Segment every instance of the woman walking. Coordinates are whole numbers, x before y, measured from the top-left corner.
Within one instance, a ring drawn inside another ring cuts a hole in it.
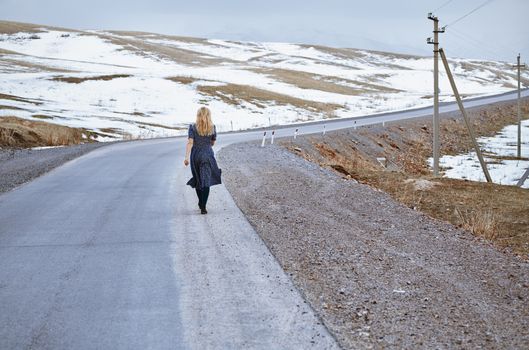
[[[211,119],[211,111],[206,107],[201,107],[197,113],[195,124],[191,124],[188,131],[188,142],[186,146],[186,153],[184,163],[185,166],[191,164],[192,178],[186,183],[195,189],[199,200],[198,205],[202,214],[207,214],[206,206],[211,186],[221,184],[221,171],[217,165],[212,147],[216,140],[216,129]]]

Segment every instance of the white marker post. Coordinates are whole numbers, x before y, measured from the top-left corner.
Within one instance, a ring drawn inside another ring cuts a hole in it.
[[[354,126],[353,126],[356,131],[357,126],[356,125],[356,119],[354,122]]]
[[[294,135],[294,139],[296,139],[298,134],[298,130],[296,127]]]
[[[271,143],[273,146],[274,142],[275,130],[273,130],[271,136]]]
[[[234,129],[233,126],[233,121],[230,121],[231,125],[231,130],[233,133]]]
[[[269,121],[269,126],[273,125],[271,123],[271,119],[272,118],[268,117]]]
[[[325,136],[326,132],[326,125],[323,125],[323,136]]]
[[[265,143],[266,135],[266,131],[264,131],[262,142],[261,147],[264,147]]]

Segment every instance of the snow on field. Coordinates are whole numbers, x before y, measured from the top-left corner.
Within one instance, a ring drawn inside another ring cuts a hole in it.
[[[153,63],[161,63],[161,60],[154,60],[137,55],[130,54],[125,51],[120,51],[121,47],[113,44],[95,35],[64,32],[58,31],[50,31],[36,34],[31,34],[21,33],[17,35],[0,35],[0,47],[9,50],[31,56],[41,57],[51,59],[59,59],[65,63],[67,69],[67,61],[73,61],[103,64],[115,66],[153,68]]]
[[[254,58],[268,54],[268,52],[254,49],[245,45],[238,44],[233,42],[229,42],[221,40],[209,40],[204,44],[174,40],[160,39],[147,39],[148,42],[192,51],[203,54],[221,58],[244,62]]]
[[[521,151],[523,160],[511,159],[516,157],[517,153],[517,125],[510,125],[506,127],[494,137],[479,138],[478,141],[482,148],[490,175],[494,183],[505,185],[515,185],[524,173],[529,167],[529,119],[522,122],[522,138]],[[440,158],[440,166],[444,169],[444,176],[451,178],[464,179],[485,182],[485,178],[477,157],[475,151],[470,153],[453,156],[444,156]],[[522,186],[529,189],[529,180]],[[429,164],[433,164],[432,158]]]
[[[127,135],[145,137],[183,134],[188,123],[193,122],[196,109],[202,105],[211,106],[218,130],[242,129],[335,117],[342,118],[429,105],[432,101],[432,59],[349,49],[336,49],[284,43],[263,43],[197,39],[157,35],[95,31],[60,31],[43,28],[39,33],[0,34],[0,48],[16,53],[0,53],[0,116],[14,115],[29,119],[44,116],[59,124],[91,129],[110,139]],[[451,61],[461,93],[467,96],[477,96],[507,91],[515,84],[512,76],[498,74],[509,66],[503,62],[483,62],[458,59]],[[448,81],[441,77],[441,101],[452,100]]]

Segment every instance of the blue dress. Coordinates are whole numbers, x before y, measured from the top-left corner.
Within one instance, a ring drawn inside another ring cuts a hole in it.
[[[190,156],[190,162],[192,177],[186,184],[189,185],[193,188],[202,189],[210,186],[221,184],[221,169],[219,169],[216,162],[211,144],[211,141],[216,141],[216,129],[214,128],[213,134],[208,136],[201,136],[199,135],[195,124],[191,124],[188,131],[188,138],[193,138],[193,144]]]

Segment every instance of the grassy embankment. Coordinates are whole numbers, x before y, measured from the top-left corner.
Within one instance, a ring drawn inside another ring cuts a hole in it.
[[[0,117],[0,147],[10,147],[23,148],[43,146],[61,146],[77,144],[89,142],[94,142],[91,131],[78,128],[73,128],[42,121],[36,121],[13,117]]]
[[[310,160],[334,169],[347,178],[351,178],[386,192],[395,199],[414,209],[419,210],[435,218],[450,222],[471,232],[475,235],[491,241],[499,247],[509,249],[525,257],[529,255],[529,190],[515,187],[444,178],[434,178],[426,161],[431,155],[432,128],[430,119],[390,123],[386,127],[374,126],[339,132],[330,136],[314,136],[299,138],[296,142],[284,141],[283,145]],[[516,122],[516,102],[511,102],[469,111],[469,115],[479,136],[493,136],[505,126]],[[458,154],[470,151],[472,146],[462,119],[458,114],[443,116],[441,123],[442,154]],[[523,106],[524,119],[529,119],[529,99],[524,99]],[[388,162],[387,167],[380,164],[376,157],[385,157]]]

